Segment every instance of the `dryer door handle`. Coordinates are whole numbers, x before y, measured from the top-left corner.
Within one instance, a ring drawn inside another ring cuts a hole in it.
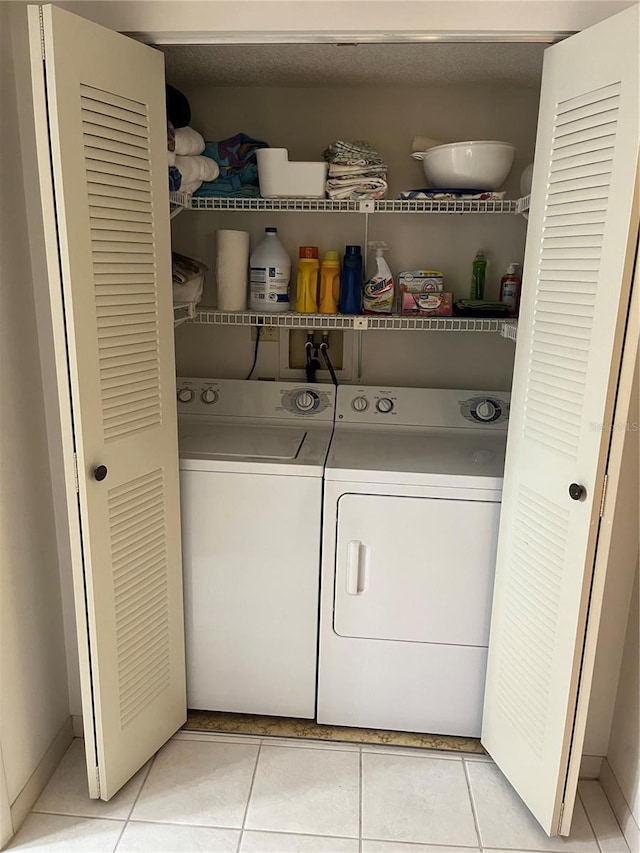
[[[347,594],[352,595],[360,595],[367,590],[369,583],[369,551],[368,547],[358,540],[350,540],[347,545],[346,588]]]

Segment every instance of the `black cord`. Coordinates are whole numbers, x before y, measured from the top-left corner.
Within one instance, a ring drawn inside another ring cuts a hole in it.
[[[338,386],[337,376],[333,367],[332,363],[328,354],[328,345],[326,342],[322,342],[320,346],[320,350],[331,376],[334,386]]]
[[[320,364],[316,358],[312,358],[311,354],[313,349],[313,343],[311,340],[307,340],[305,345],[306,359],[305,374],[307,383],[316,383],[317,379],[316,375],[317,371],[320,367]]]
[[[262,326],[258,326],[257,329],[255,345],[253,363],[251,369],[248,374],[246,380],[250,379],[255,369],[257,362],[259,345],[263,328]]]

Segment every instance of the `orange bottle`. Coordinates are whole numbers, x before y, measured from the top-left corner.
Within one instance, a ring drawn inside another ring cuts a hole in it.
[[[330,314],[337,313],[338,309],[340,290],[340,259],[339,252],[335,251],[328,251],[324,253],[320,274],[319,313]]]

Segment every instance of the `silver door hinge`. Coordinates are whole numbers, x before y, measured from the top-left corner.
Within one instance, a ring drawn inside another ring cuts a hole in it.
[[[45,41],[44,20],[42,7],[39,7],[40,36],[41,48],[41,57],[44,62],[46,60]]]
[[[79,494],[79,483],[78,468],[77,455],[74,451],[73,455],[74,477],[75,491]]]
[[[100,782],[100,776],[99,767],[97,766],[95,767],[96,779],[96,784],[98,797],[99,799],[101,791]]]
[[[604,508],[606,496],[608,480],[608,474],[605,473],[604,477],[601,497],[599,513],[599,517],[602,518],[604,513]]]
[[[565,804],[563,801],[560,806],[560,808],[558,820],[558,831],[561,832],[562,828],[563,818],[564,814]]]

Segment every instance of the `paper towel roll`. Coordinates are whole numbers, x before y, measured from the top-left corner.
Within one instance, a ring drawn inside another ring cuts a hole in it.
[[[216,260],[215,267],[218,297],[218,309],[224,311],[246,311],[247,301],[249,251],[249,233],[244,231],[228,230],[217,230]]]

